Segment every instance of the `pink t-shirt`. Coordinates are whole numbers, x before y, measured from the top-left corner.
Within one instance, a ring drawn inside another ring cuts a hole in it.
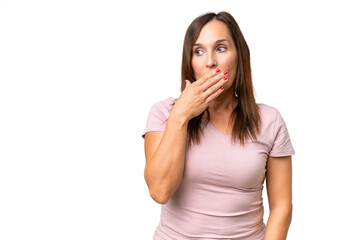
[[[258,104],[262,121],[261,131],[257,141],[248,140],[245,146],[240,146],[239,141],[237,144],[231,143],[231,136],[225,135],[218,130],[209,122],[203,129],[204,133],[199,144],[186,148],[185,165],[182,182],[177,190],[166,204],[162,205],[161,218],[153,236],[153,240],[160,240],[221,239],[264,240],[265,226],[263,220],[264,213],[262,193],[266,170],[266,164],[268,156],[278,157],[291,155],[295,154],[284,120],[276,108],[263,104]],[[145,130],[143,131],[142,138],[148,131],[164,131],[175,98],[168,98],[153,105],[149,113]]]

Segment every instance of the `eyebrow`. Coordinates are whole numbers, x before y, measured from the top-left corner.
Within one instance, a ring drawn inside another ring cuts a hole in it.
[[[215,40],[215,44],[218,44],[225,41],[230,42],[226,39],[220,39],[216,41]],[[202,46],[202,44],[200,43],[196,43],[192,46]]]

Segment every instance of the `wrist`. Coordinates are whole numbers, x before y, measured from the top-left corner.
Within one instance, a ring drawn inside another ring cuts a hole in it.
[[[189,120],[187,116],[184,114],[179,113],[175,111],[171,111],[169,116],[169,120],[172,121],[176,122],[178,125],[183,126],[187,126]]]

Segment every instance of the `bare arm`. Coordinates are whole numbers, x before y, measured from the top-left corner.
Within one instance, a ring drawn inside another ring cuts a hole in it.
[[[269,217],[266,228],[265,235],[265,240],[285,240],[286,238],[291,221],[292,215],[292,160],[290,155],[285,157],[268,157],[266,178],[267,190],[270,212]]]
[[[165,204],[171,196],[175,193],[181,182],[184,168],[185,154],[187,131],[187,125],[189,120],[203,112],[211,101],[221,94],[222,90],[220,88],[225,82],[223,74],[214,72],[207,75],[192,83],[187,80],[186,87],[179,97],[170,113],[165,130],[164,132],[149,132],[145,134],[145,146],[146,164],[144,172],[145,180],[148,186],[151,197],[157,202],[161,204]]]
[[[177,189],[181,181],[184,167],[185,151],[187,128],[187,119],[179,117],[171,113],[168,120],[165,132],[150,132],[145,135],[145,153],[147,161],[145,168],[144,175],[146,181],[152,198],[157,202],[164,205]]]

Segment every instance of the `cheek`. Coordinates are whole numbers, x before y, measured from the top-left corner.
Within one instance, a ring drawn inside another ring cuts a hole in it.
[[[227,57],[229,58],[224,59],[223,66],[229,73],[229,78],[230,82],[233,82],[236,76],[237,66],[237,57],[231,56]]]
[[[227,59],[225,63],[224,61],[224,66],[227,70],[228,71],[231,78],[235,78],[237,67],[237,58],[231,57]]]
[[[223,63],[225,67],[226,66],[229,70],[234,70],[234,67],[236,71],[237,61],[237,57],[235,56],[227,56],[229,57],[225,58]]]
[[[202,74],[203,68],[204,70],[202,63],[199,61],[193,59],[191,63],[192,67],[193,70],[196,78],[199,78]]]

